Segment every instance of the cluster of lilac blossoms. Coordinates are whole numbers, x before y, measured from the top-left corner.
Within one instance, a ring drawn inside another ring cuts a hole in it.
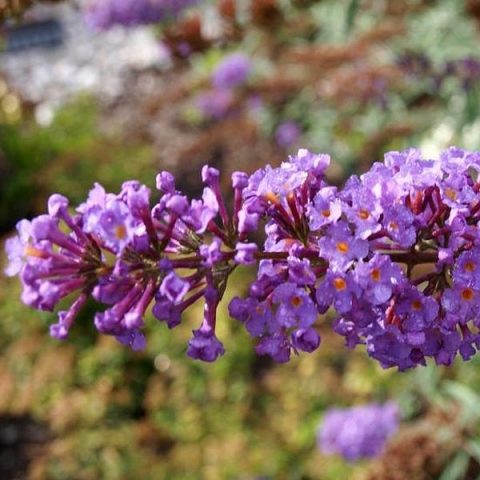
[[[163,194],[157,204],[150,206],[150,189],[134,181],[126,182],[118,194],[107,193],[99,184],[94,187],[85,203],[72,212],[65,197],[55,194],[49,199],[48,214],[18,223],[18,235],[7,241],[8,275],[20,274],[23,285],[22,301],[39,310],[52,310],[63,297],[75,298],[68,310],[59,312],[58,322],[51,327],[52,336],[66,338],[76,316],[90,295],[107,307],[93,319],[97,329],[138,350],[146,345],[143,333],[145,312],[151,307],[154,316],[171,328],[180,324],[183,310],[203,298],[205,315],[189,343],[187,353],[194,358],[212,362],[225,351],[216,334],[216,309],[224,294],[229,276],[239,265],[258,265],[257,275],[245,298],[235,297],[229,304],[229,315],[241,322],[255,340],[257,353],[269,355],[278,362],[288,361],[292,353],[312,352],[320,346],[319,321],[330,308],[337,312],[332,328],[344,337],[349,348],[362,344],[368,353],[385,368],[395,366],[403,370],[425,363],[429,356],[439,364],[450,365],[457,354],[468,360],[480,345],[480,193],[480,155],[451,147],[437,159],[425,159],[417,149],[386,153],[384,163],[375,163],[365,175],[351,177],[342,190],[327,184],[324,174],[330,160],[327,154],[315,155],[303,149],[276,168],[268,166],[250,175],[239,171],[232,174],[233,206],[229,208],[220,191],[218,170],[205,166],[201,172],[205,187],[201,199],[190,200],[176,189],[174,177],[166,171],[157,175],[157,187]],[[263,247],[251,240],[263,225],[266,237]]]
[[[371,458],[379,456],[382,452],[385,444],[392,435],[397,431],[399,423],[399,408],[395,403],[390,402],[383,405],[372,404],[345,409],[332,409],[327,412],[318,431],[318,445],[322,453],[329,455],[338,454],[350,461],[355,461],[364,458]]]

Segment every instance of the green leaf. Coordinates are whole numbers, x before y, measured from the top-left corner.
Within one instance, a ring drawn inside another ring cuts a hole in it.
[[[461,451],[452,460],[445,469],[439,479],[440,480],[458,480],[463,479],[469,464],[469,456],[465,451]]]
[[[348,35],[352,29],[353,26],[355,21],[356,16],[359,10],[360,2],[359,0],[351,0],[347,8],[345,24],[345,33]]]
[[[480,396],[476,392],[469,388],[459,383],[451,381],[447,381],[449,382],[445,382],[444,388],[447,394],[448,394],[460,403],[462,407],[467,411],[463,413],[465,414],[468,412],[469,415],[473,415],[474,417],[478,417],[478,406],[480,402]]]
[[[467,450],[470,455],[479,463],[480,463],[480,440],[470,440],[467,444]]]
[[[465,111],[464,113],[465,117],[465,121],[468,125],[473,122],[478,118],[479,102],[479,97],[477,89],[472,87],[468,91],[466,96]]]

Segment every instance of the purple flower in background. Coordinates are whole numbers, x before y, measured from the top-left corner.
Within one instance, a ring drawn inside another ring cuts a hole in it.
[[[391,401],[383,405],[373,404],[345,409],[332,409],[327,412],[318,431],[318,445],[323,454],[329,455],[337,454],[352,462],[364,458],[372,458],[381,454],[388,439],[397,431],[399,422],[399,410],[397,405]]]
[[[212,84],[217,89],[223,89],[227,90],[244,84],[247,80],[251,72],[252,68],[250,59],[244,53],[234,53],[224,58],[216,67],[212,75]]]
[[[176,18],[182,11],[191,6],[198,4],[200,0],[91,0],[86,3],[84,13],[84,17],[87,25],[97,30],[106,30],[116,25],[121,25],[127,27],[131,27],[144,24],[156,23]]]
[[[277,126],[275,133],[275,139],[278,145],[282,147],[287,148],[293,145],[298,141],[300,137],[302,132],[300,126],[296,122],[292,121],[286,121]]]
[[[231,92],[227,90],[214,89],[200,93],[195,99],[195,103],[199,111],[206,119],[219,120],[223,118],[228,114],[232,107],[234,102],[234,98]]]

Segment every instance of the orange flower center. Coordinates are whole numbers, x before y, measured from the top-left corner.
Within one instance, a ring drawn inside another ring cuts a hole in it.
[[[370,215],[368,211],[364,209],[360,209],[358,213],[358,217],[363,220],[367,220],[368,219]]]
[[[120,240],[121,240],[125,239],[127,235],[127,231],[125,226],[123,225],[119,225],[114,229],[115,237]]]
[[[337,250],[341,253],[344,254],[348,252],[349,251],[349,247],[347,243],[345,242],[338,242],[336,246]]]
[[[339,277],[338,277],[334,279],[333,284],[335,288],[337,291],[341,291],[345,289],[346,288],[346,284],[345,280]]]
[[[322,211],[322,215],[326,218],[327,218],[331,215],[331,211],[328,209]]]
[[[27,256],[40,258],[44,258],[46,257],[45,253],[31,245],[26,245],[24,248],[24,255]]]
[[[302,298],[298,296],[293,296],[291,299],[291,304],[296,308],[300,306],[303,302]]]
[[[472,261],[467,261],[464,266],[465,271],[469,272],[473,272],[476,268],[476,264]]]
[[[381,273],[379,269],[374,269],[373,271],[372,269],[371,276],[372,280],[376,281],[377,283],[381,278]]]
[[[275,204],[278,203],[278,198],[276,194],[271,191],[264,194],[265,201],[266,200],[270,202]]]
[[[446,188],[445,190],[445,194],[450,200],[455,201],[457,198],[457,193],[454,189],[450,188]]]
[[[471,301],[473,298],[474,294],[473,290],[469,288],[465,288],[462,292],[461,294],[463,299],[467,301]]]
[[[396,222],[392,221],[389,224],[389,228],[393,230],[397,230],[398,228],[398,224]]]
[[[422,306],[422,303],[418,300],[414,300],[412,303],[412,308],[417,311],[421,310]]]

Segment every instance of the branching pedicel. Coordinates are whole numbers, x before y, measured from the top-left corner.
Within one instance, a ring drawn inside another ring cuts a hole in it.
[[[258,339],[256,350],[281,362],[288,361],[292,351],[314,352],[320,344],[320,336],[313,326],[318,316],[332,307],[339,313],[333,326],[351,348],[361,343],[384,368],[395,366],[402,370],[424,363],[427,356],[442,364],[450,365],[458,352],[467,361],[479,347],[480,305],[480,182],[476,181],[480,165],[480,153],[471,153],[452,147],[435,160],[423,159],[418,149],[387,153],[384,163],[375,163],[366,175],[350,177],[342,191],[328,185],[323,176],[330,157],[301,150],[278,168],[266,167],[249,176],[239,171],[232,175],[234,198],[233,212],[229,212],[220,191],[218,170],[205,166],[201,172],[205,186],[202,199],[190,201],[176,189],[173,176],[166,171],[157,175],[157,188],[164,193],[157,205],[149,207],[150,190],[136,181],[126,182],[118,195],[107,193],[98,183],[87,199],[72,216],[66,198],[57,194],[50,196],[47,215],[19,222],[17,236],[7,241],[6,248],[10,262],[5,272],[10,275],[20,274],[23,285],[22,301],[39,310],[52,310],[61,298],[76,292],[76,298],[69,310],[59,312],[58,322],[50,327],[52,336],[65,339],[78,313],[90,295],[109,308],[95,315],[95,328],[138,350],[146,345],[142,331],[146,309],[153,304],[153,315],[172,328],[180,323],[182,312],[196,301],[204,298],[204,319],[188,344],[188,356],[212,362],[225,352],[215,334],[217,306],[223,297],[229,275],[240,264],[258,264],[258,272],[246,298],[234,298],[229,305],[229,314],[244,324],[251,336]],[[266,240],[262,249],[249,236],[265,223]]]

